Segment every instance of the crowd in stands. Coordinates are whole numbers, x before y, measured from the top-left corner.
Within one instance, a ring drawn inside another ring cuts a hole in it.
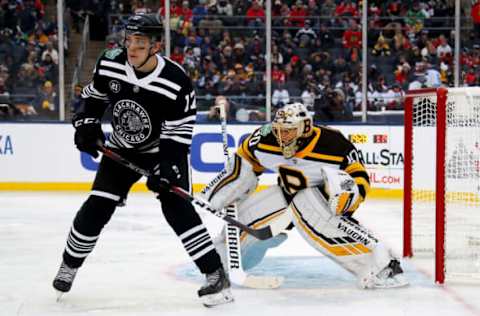
[[[276,107],[293,100],[301,100],[315,112],[315,118],[323,120],[352,120],[354,111],[360,110],[362,98],[361,87],[361,60],[362,32],[360,23],[361,11],[357,1],[316,0],[274,0],[272,10],[272,106]],[[170,9],[172,35],[171,48],[171,58],[185,67],[195,82],[200,108],[205,109],[215,106],[215,98],[219,95],[228,97],[231,113],[245,108],[253,117],[264,117],[265,91],[265,11],[263,1],[216,0],[172,1]],[[368,16],[368,109],[373,111],[380,110],[403,110],[403,99],[406,90],[426,87],[453,86],[454,0],[409,1],[389,0],[385,1],[369,1]],[[461,80],[463,85],[479,85],[480,41],[476,42],[480,28],[480,4],[462,8],[462,15],[474,24],[462,23],[466,29],[462,31]],[[129,12],[117,10],[117,13],[158,12],[161,16],[165,16],[165,8],[146,5],[143,1],[132,1]],[[115,20],[110,46],[121,45],[120,20]],[[210,110],[208,117],[213,117],[215,112]],[[242,110],[238,117],[245,117]]]
[[[344,0],[272,0],[272,104],[274,108],[293,100],[302,100],[315,114],[315,118],[321,120],[353,120],[355,111],[360,110],[362,100],[361,85],[362,33],[360,21],[362,8],[358,1]],[[265,12],[263,0],[171,0],[170,12],[171,42],[171,59],[182,65],[193,79],[197,93],[199,110],[207,110],[214,105],[217,96],[226,96],[230,107],[231,119],[248,120],[265,118]],[[447,0],[418,1],[414,0],[368,1],[368,110],[375,111],[403,109],[403,99],[406,90],[426,87],[453,86],[454,8],[455,1]],[[462,1],[462,19],[461,85],[480,85],[480,4],[473,1]],[[165,17],[164,1],[120,0],[90,0],[97,15],[110,14],[102,21],[109,24],[107,47],[122,46],[123,37],[122,28],[127,15],[134,13],[156,13]],[[49,62],[40,59],[48,44],[37,41],[33,44],[39,56],[39,66]],[[31,29],[34,37],[40,32],[49,37],[42,26],[44,21],[38,12],[38,23]],[[18,34],[8,37],[18,43]],[[44,70],[42,80],[49,78]],[[26,42],[25,50],[29,49],[30,42]],[[33,63],[36,74],[39,67]],[[33,72],[26,68],[25,73]]]
[[[58,48],[56,16],[46,16],[44,4],[39,0],[0,0],[0,104],[7,105],[15,105],[15,111],[11,112],[19,116],[33,116],[38,118],[53,119],[58,118],[59,109],[57,88],[58,84]]]

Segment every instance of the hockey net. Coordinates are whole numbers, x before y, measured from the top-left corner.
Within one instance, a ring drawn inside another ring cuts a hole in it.
[[[405,103],[405,116],[404,219],[404,256],[435,257],[435,280],[439,283],[452,280],[459,281],[480,281],[480,88],[445,88],[408,91]]]

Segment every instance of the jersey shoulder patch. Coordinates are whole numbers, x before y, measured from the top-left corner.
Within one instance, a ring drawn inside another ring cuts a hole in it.
[[[123,50],[120,48],[115,48],[111,49],[105,50],[104,55],[107,59],[109,59],[113,60],[122,53]]]
[[[270,122],[269,124],[267,124],[263,125],[260,129],[260,134],[261,136],[265,136],[269,135],[272,131],[272,126]]]

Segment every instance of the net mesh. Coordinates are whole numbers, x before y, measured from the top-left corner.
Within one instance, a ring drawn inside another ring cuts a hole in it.
[[[447,279],[480,279],[480,89],[461,88],[448,90],[446,107],[447,116],[445,164],[445,192],[444,196],[446,208],[445,223],[445,270]],[[432,255],[435,248],[435,198],[436,120],[437,97],[435,91],[431,94],[413,97],[412,205],[412,238],[413,250],[415,254]]]

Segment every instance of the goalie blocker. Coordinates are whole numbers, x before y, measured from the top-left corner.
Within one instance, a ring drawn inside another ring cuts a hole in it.
[[[357,277],[362,288],[382,288],[403,286],[408,284],[398,261],[388,248],[356,221],[351,216],[364,200],[369,189],[368,175],[360,161],[356,159],[356,149],[340,132],[324,127],[313,126],[311,118],[303,105],[296,103],[287,105],[278,111],[273,122],[264,126],[253,133],[241,144],[228,168],[219,173],[206,187],[201,194],[215,208],[220,209],[234,202],[237,203],[239,221],[256,229],[269,226],[274,237],[265,241],[260,241],[244,233],[241,236],[242,264],[244,269],[249,269],[261,262],[268,249],[279,245],[285,241],[287,230],[293,224],[308,244],[337,263]],[[253,193],[257,185],[257,178],[266,168],[276,171],[279,176],[279,184],[262,191]],[[221,234],[214,242],[223,260],[225,259],[225,235]]]

